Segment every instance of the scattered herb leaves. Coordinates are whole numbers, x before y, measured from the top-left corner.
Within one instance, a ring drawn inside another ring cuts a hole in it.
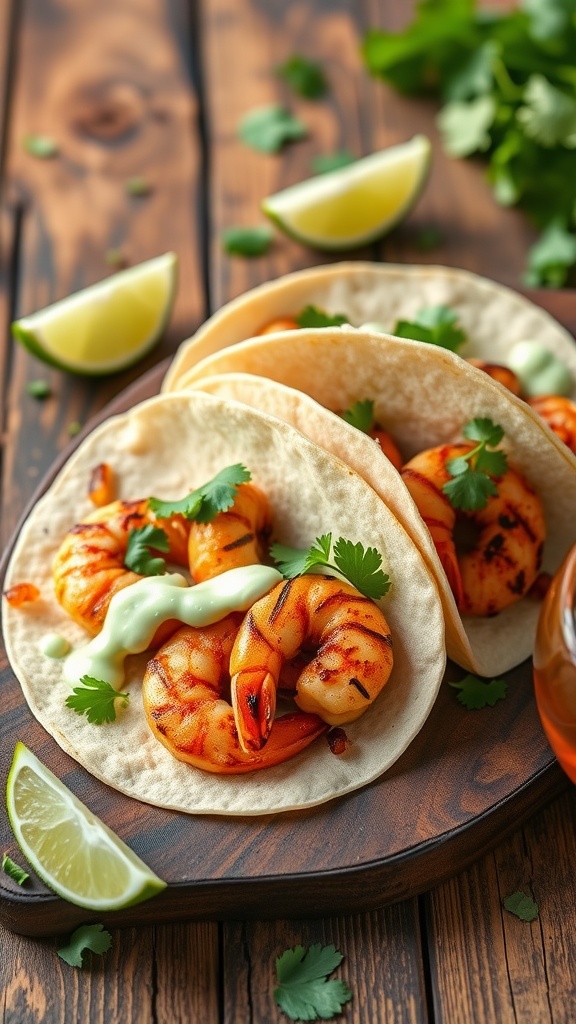
[[[4,853],[2,857],[1,866],[2,870],[14,881],[19,885],[23,885],[30,876],[28,873],[9,857],[7,853]]]
[[[242,464],[235,464],[221,470],[214,478],[193,491],[182,499],[174,501],[165,501],[155,498],[149,498],[148,505],[158,518],[167,518],[176,514],[182,514],[188,519],[201,523],[208,523],[221,511],[225,511],[233,505],[237,489],[240,484],[247,482],[252,478],[250,473]]]
[[[116,269],[121,269],[127,266],[128,262],[125,256],[120,249],[108,249],[105,253],[104,258],[107,265]]]
[[[128,544],[123,564],[129,569],[144,576],[162,575],[166,569],[166,562],[163,558],[152,555],[151,550],[169,552],[169,544],[166,532],[150,523],[142,527],[130,530],[128,537]]]
[[[294,318],[299,328],[317,328],[335,326],[341,326],[349,322],[348,318],[343,314],[329,314],[319,308],[312,305],[308,305]]]
[[[413,21],[399,34],[371,29],[363,40],[363,56],[369,71],[405,94],[435,93],[443,104],[437,117],[446,151],[460,158],[484,153],[489,177],[497,203],[522,207],[539,230],[545,232],[545,260],[530,254],[528,284],[559,287],[572,281],[576,264],[576,229],[576,176],[573,169],[576,144],[576,75],[573,68],[576,49],[576,0],[525,0],[502,11],[490,10],[472,0],[419,0]],[[562,230],[547,232],[553,223],[562,224]]]
[[[55,140],[48,136],[39,134],[29,134],[24,138],[23,143],[24,149],[31,155],[40,159],[46,159],[51,158],[57,155],[59,151],[58,145]]]
[[[125,191],[127,195],[135,197],[144,197],[150,194],[153,190],[150,182],[145,178],[141,176],[134,176],[127,179],[125,183]]]
[[[85,715],[90,723],[98,725],[116,720],[116,700],[120,700],[121,706],[126,707],[129,701],[129,694],[117,692],[108,682],[85,675],[80,679],[80,685],[73,688],[72,694],[67,697],[65,702],[66,706],[78,713]]]
[[[250,257],[255,257],[265,254],[270,248],[273,238],[273,230],[269,226],[262,225],[251,227],[231,227],[222,234],[222,244],[225,251],[229,254]]]
[[[504,899],[503,904],[505,909],[519,918],[523,921],[529,922],[534,920],[538,917],[539,913],[538,907],[534,900],[519,889]]]
[[[309,549],[303,551],[276,543],[271,545],[270,552],[280,571],[287,578],[292,578],[309,572],[318,566],[323,566],[343,576],[363,595],[377,601],[387,593],[391,585],[389,576],[382,571],[382,558],[379,552],[373,547],[364,548],[360,542],[354,543],[341,537],[334,543],[333,564],[330,560],[332,544],[332,534],[328,533],[316,539]]]
[[[489,706],[493,706],[496,702],[505,698],[507,691],[507,683],[502,679],[494,679],[487,681],[473,674],[469,674],[458,682],[450,682],[450,686],[460,691],[457,695],[458,701],[469,710],[477,710]]]
[[[283,64],[277,68],[277,74],[284,79],[295,93],[307,99],[318,99],[324,96],[328,89],[328,84],[323,70],[320,64],[301,55],[295,53]]]
[[[340,415],[346,422],[367,434],[368,434],[374,425],[374,401],[370,399],[365,399],[354,403],[350,409],[343,411]]]
[[[41,401],[46,399],[51,396],[52,390],[48,382],[40,379],[27,382],[26,389],[27,394],[36,399]]]
[[[78,421],[72,421],[68,424],[67,431],[69,436],[72,437],[76,436],[82,429],[82,424]]]
[[[497,495],[498,491],[493,479],[503,476],[507,468],[507,456],[502,450],[489,451],[487,446],[494,448],[501,442],[504,433],[503,429],[487,418],[475,418],[463,426],[463,434],[468,440],[478,442],[469,452],[446,462],[446,469],[453,478],[444,485],[442,490],[454,508],[465,510],[477,510],[485,507],[489,496]]]
[[[318,155],[312,159],[312,168],[315,174],[324,174],[336,170],[356,162],[356,157],[346,151],[340,151],[330,154]]]
[[[271,105],[254,109],[246,114],[241,120],[238,127],[239,136],[245,144],[258,151],[270,154],[278,153],[286,143],[303,139],[308,133],[308,128],[302,121],[294,117],[287,109],[280,105]]]
[[[109,950],[112,944],[112,938],[109,932],[105,930],[102,924],[83,925],[74,931],[67,945],[58,950],[58,955],[71,966],[81,968],[83,964],[83,953],[88,950],[94,953],[101,954]]]
[[[414,321],[398,320],[393,329],[392,333],[397,336],[436,345],[455,352],[465,343],[467,337],[465,331],[458,325],[458,312],[444,305],[438,305],[424,308],[418,312]]]
[[[343,1005],[352,998],[352,993],[345,983],[337,979],[329,979],[329,975],[342,963],[343,955],[332,945],[322,947],[320,943],[310,946],[308,950],[301,946],[286,950],[280,957],[276,958],[276,973],[280,985],[274,990],[274,997],[277,1004],[284,1013],[293,1020],[313,1021],[319,1018],[329,1019],[342,1011]]]

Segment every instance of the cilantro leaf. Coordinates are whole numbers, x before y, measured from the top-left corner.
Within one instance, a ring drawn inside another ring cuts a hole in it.
[[[519,889],[504,899],[503,904],[506,910],[523,920],[528,922],[536,919],[539,915],[538,907],[532,898]]]
[[[105,930],[102,924],[82,925],[74,931],[67,945],[58,950],[58,955],[71,966],[82,968],[83,964],[83,953],[88,950],[101,955],[112,946],[112,938],[109,932]]]
[[[454,508],[468,511],[485,508],[489,497],[498,494],[497,488],[492,477],[501,477],[507,470],[507,457],[503,451],[488,452],[486,446],[495,447],[502,440],[504,433],[502,428],[487,418],[475,418],[463,426],[463,434],[469,440],[479,442],[470,451],[446,462],[446,469],[453,478],[443,485],[442,490]]]
[[[30,877],[28,872],[27,872],[12,860],[5,852],[2,857],[1,868],[9,877],[19,885],[23,885],[26,880]]]
[[[493,96],[482,95],[466,102],[454,101],[445,105],[438,115],[437,121],[445,151],[452,157],[461,157],[468,156],[475,152],[488,150],[491,142],[491,137],[488,130],[493,123],[497,109]]]
[[[113,722],[116,718],[116,700],[120,700],[123,707],[127,706],[130,697],[129,693],[121,693],[114,689],[110,683],[85,675],[80,680],[80,685],[73,688],[73,693],[66,698],[65,705],[79,714],[85,714],[89,722],[100,725],[105,722]]]
[[[319,99],[327,93],[328,85],[322,68],[319,63],[297,54],[294,54],[283,64],[277,68],[277,74],[286,81],[296,94],[308,99]]]
[[[502,679],[493,679],[488,682],[473,674],[468,674],[461,681],[448,683],[452,687],[460,690],[457,696],[458,701],[469,710],[481,709],[487,706],[493,706],[496,702],[505,698],[507,690],[507,683]]]
[[[324,311],[312,305],[308,305],[295,318],[296,322],[300,328],[317,328],[335,326],[341,326],[349,322],[348,318],[343,314],[328,314]]]
[[[237,489],[239,485],[250,480],[252,475],[242,464],[234,464],[221,470],[209,481],[193,491],[182,499],[173,501],[164,501],[153,497],[149,499],[148,506],[159,519],[167,518],[180,513],[186,518],[201,523],[208,523],[221,511],[225,511],[233,505]]]
[[[254,109],[245,115],[240,122],[238,129],[239,136],[245,144],[258,151],[270,154],[279,152],[286,143],[304,138],[308,133],[307,126],[300,120],[294,117],[283,107],[279,105],[271,105]]]
[[[312,168],[315,174],[324,174],[341,168],[347,166],[356,161],[356,157],[346,151],[340,151],[330,154],[316,156],[312,161]]]
[[[537,287],[541,285],[553,287],[561,287],[567,280],[569,268],[576,264],[576,234],[569,232],[561,219],[552,221],[540,238],[530,249],[528,255],[528,268],[524,280],[529,287]]]
[[[152,186],[148,180],[141,176],[134,176],[127,179],[125,183],[125,191],[127,195],[135,197],[144,197],[148,195],[153,191]]]
[[[345,421],[363,432],[368,434],[374,424],[374,401],[370,399],[358,401],[353,404],[350,409],[343,411],[340,415]]]
[[[369,547],[365,549],[360,542],[356,544],[341,537],[334,544],[334,563],[329,562],[333,536],[329,533],[317,538],[308,550],[303,551],[275,543],[271,545],[270,552],[280,571],[287,578],[293,578],[311,571],[318,566],[323,566],[345,577],[364,596],[377,600],[387,593],[391,585],[389,576],[381,570],[382,557],[375,548]]]
[[[574,0],[522,0],[521,7],[530,16],[530,33],[534,39],[545,41],[561,35],[570,25],[570,18],[576,11]]]
[[[343,958],[342,954],[332,945],[322,947],[320,943],[310,946],[307,951],[301,946],[286,950],[281,957],[276,958],[276,971],[279,985],[274,991],[274,997],[278,1006],[293,1020],[312,1021],[320,1018],[328,1019],[341,1012],[343,1005],[352,998],[352,993],[344,982],[334,979],[328,981],[328,976],[339,966]]]
[[[133,529],[129,531],[127,548],[123,564],[129,569],[144,576],[162,575],[166,568],[166,560],[160,557],[152,557],[150,548],[165,552],[169,552],[169,544],[166,532],[162,529],[151,524],[147,524],[143,527]]]
[[[442,305],[421,308],[414,321],[401,320],[397,321],[392,333],[397,336],[437,345],[456,353],[467,339],[466,332],[458,325],[458,313],[449,307]]]
[[[529,78],[524,91],[525,105],[519,107],[515,115],[523,128],[525,134],[546,148],[562,145],[571,149],[576,148],[576,99],[551,84],[543,75],[535,74]]]
[[[222,234],[222,242],[224,250],[230,254],[251,257],[255,257],[265,254],[269,249],[273,239],[273,230],[265,225],[250,227],[231,227]]]
[[[38,134],[28,134],[23,141],[23,147],[29,154],[40,159],[48,159],[57,155],[59,151],[58,143],[49,136]]]
[[[48,382],[42,379],[36,379],[27,383],[26,390],[27,394],[39,400],[43,400],[51,396],[52,390]]]

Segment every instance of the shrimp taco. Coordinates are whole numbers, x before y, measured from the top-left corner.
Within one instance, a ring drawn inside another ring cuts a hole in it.
[[[446,349],[343,327],[336,329],[290,331],[249,340],[207,357],[188,372],[188,386],[235,398],[285,418],[318,443],[345,460],[371,484],[418,545],[440,586],[446,621],[448,655],[460,665],[487,678],[507,670],[530,656],[540,605],[537,592],[576,540],[576,458],[530,407],[489,376]],[[353,413],[369,409],[372,421],[390,435],[399,453],[400,475],[373,438],[357,428]],[[465,498],[470,484],[474,500]]]
[[[64,749],[96,777],[125,794],[148,803],[192,813],[252,815],[312,806],[363,786],[386,771],[420,730],[435,700],[445,667],[444,621],[437,586],[418,549],[394,515],[359,475],[287,423],[239,403],[199,393],[158,396],[101,425],[83,442],[33,510],[16,543],[4,583],[8,593],[33,580],[40,597],[21,608],[4,601],[3,624],[8,656],[33,714]],[[147,638],[124,639],[139,617],[134,601],[145,586],[151,614]],[[342,577],[347,563],[358,562],[377,588],[370,599]],[[88,500],[89,482],[103,466],[115,481],[115,494],[99,493],[96,511]],[[96,715],[90,694],[112,690],[112,713]],[[45,650],[44,637],[56,635],[72,648],[65,659]],[[83,670],[85,652],[101,654],[101,672]],[[340,662],[349,676],[339,692],[329,686]],[[274,705],[279,688],[287,689],[286,712],[274,717]],[[272,567],[268,542],[280,545],[272,549],[287,578]],[[302,575],[313,548],[319,569]],[[301,653],[319,643],[329,662],[320,662],[320,652]],[[110,619],[119,624],[111,655]],[[192,626],[179,627],[193,607]],[[224,688],[232,675],[232,697]],[[165,572],[175,562],[180,573]]]
[[[165,377],[164,391],[182,386],[188,370],[208,355],[263,332],[343,323],[450,347],[464,358],[480,361],[483,367],[536,407],[538,412],[576,449],[576,348],[570,334],[546,312],[512,289],[467,271],[449,267],[382,264],[358,261],[315,267],[287,275],[253,289],[222,307],[200,327],[194,336],[182,344]],[[544,402],[542,396],[555,395],[555,403]]]

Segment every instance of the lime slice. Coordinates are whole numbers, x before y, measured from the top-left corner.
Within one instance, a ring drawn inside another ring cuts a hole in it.
[[[261,208],[284,232],[311,247],[324,250],[342,250],[361,246],[380,237],[392,229],[409,211],[417,199],[427,178],[430,164],[431,145],[427,136],[417,135],[408,142],[380,151],[337,170],[303,181],[265,199]]]
[[[154,896],[166,886],[129,847],[79,800],[67,788],[24,744],[18,742],[7,782],[6,800],[9,820],[20,848],[38,875],[61,897],[82,907],[102,911],[111,911],[135,904]]]
[[[113,275],[12,324],[13,335],[37,357],[49,364],[78,374],[103,375],[121,370],[143,357],[160,338],[171,311],[176,288],[177,258],[175,253],[169,252]]]

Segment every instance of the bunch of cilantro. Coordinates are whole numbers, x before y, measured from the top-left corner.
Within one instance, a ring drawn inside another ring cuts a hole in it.
[[[485,153],[489,163],[488,174],[498,203],[522,207],[542,233],[528,255],[527,284],[558,287],[574,281],[576,260],[576,0],[521,0],[516,9],[503,13],[479,8],[474,0],[419,0],[414,20],[404,32],[393,34],[374,29],[368,32],[363,42],[363,53],[368,69],[405,93],[436,93],[443,101],[438,120],[445,150],[455,158]]]

